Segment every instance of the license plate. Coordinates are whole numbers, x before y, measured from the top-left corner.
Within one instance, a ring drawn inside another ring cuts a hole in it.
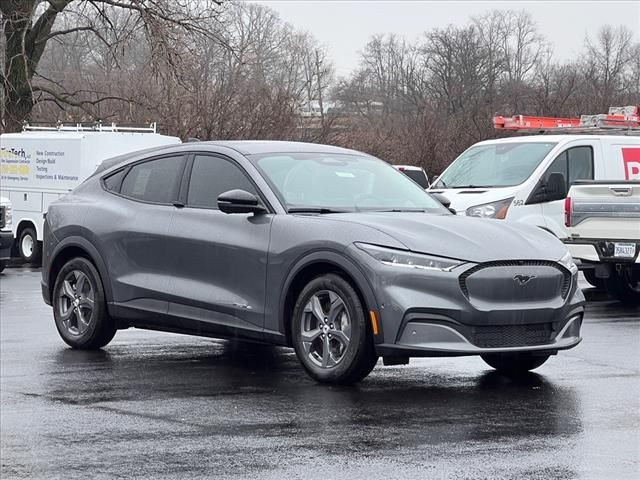
[[[633,243],[614,243],[614,256],[617,257],[631,258],[635,257],[636,249],[636,245]]]

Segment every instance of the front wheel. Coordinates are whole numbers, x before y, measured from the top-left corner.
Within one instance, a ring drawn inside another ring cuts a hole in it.
[[[522,375],[529,371],[537,368],[546,362],[550,355],[537,355],[527,352],[517,352],[513,353],[499,353],[482,355],[481,357],[487,364],[501,373],[508,375]]]
[[[292,320],[292,332],[294,347],[298,358],[309,375],[317,381],[322,383],[349,384],[355,383],[366,377],[374,367],[378,358],[368,326],[363,306],[353,287],[343,278],[334,274],[325,274],[314,279],[302,290],[295,305]]]
[[[116,329],[114,322],[108,315],[102,283],[99,275],[93,264],[87,259],[80,257],[76,257],[67,262],[60,271],[55,281],[52,301],[56,326],[61,337],[71,347],[81,349],[96,349],[107,345],[115,335]]]

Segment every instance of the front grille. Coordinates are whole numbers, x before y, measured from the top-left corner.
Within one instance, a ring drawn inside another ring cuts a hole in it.
[[[6,207],[2,206],[0,206],[0,228],[4,228],[5,227],[6,219]]]
[[[484,326],[472,327],[471,332],[471,342],[478,347],[485,348],[497,348],[540,345],[549,343],[552,338],[552,328],[551,323],[541,323],[539,324],[513,325],[497,326]]]
[[[566,298],[571,288],[572,277],[570,272],[566,269],[562,267],[558,263],[550,261],[534,260],[516,260],[514,261],[496,261],[479,264],[462,273],[459,278],[459,285],[464,295],[469,299],[469,293],[466,282],[467,278],[478,271],[488,268],[521,266],[528,267],[551,267],[560,271],[563,275],[563,281],[561,287],[561,295],[563,299]]]

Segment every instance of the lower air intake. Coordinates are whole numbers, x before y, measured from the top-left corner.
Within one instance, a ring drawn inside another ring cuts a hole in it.
[[[552,329],[550,323],[543,323],[539,324],[473,327],[471,342],[478,347],[485,348],[498,348],[540,345],[550,343],[552,336]]]

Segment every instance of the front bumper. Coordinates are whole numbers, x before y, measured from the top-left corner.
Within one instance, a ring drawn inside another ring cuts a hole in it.
[[[14,241],[14,237],[12,231],[0,231],[0,261],[8,260],[11,256],[11,251]]]
[[[477,355],[501,352],[533,351],[551,353],[576,346],[580,341],[585,299],[577,284],[577,275],[554,262],[544,261],[511,261],[461,265],[449,272],[434,270],[405,269],[383,264],[369,257],[366,253],[352,251],[367,270],[366,275],[372,283],[379,309],[380,331],[376,338],[376,349],[380,355],[423,356],[446,356]],[[521,287],[516,277],[529,276],[533,279]]]

